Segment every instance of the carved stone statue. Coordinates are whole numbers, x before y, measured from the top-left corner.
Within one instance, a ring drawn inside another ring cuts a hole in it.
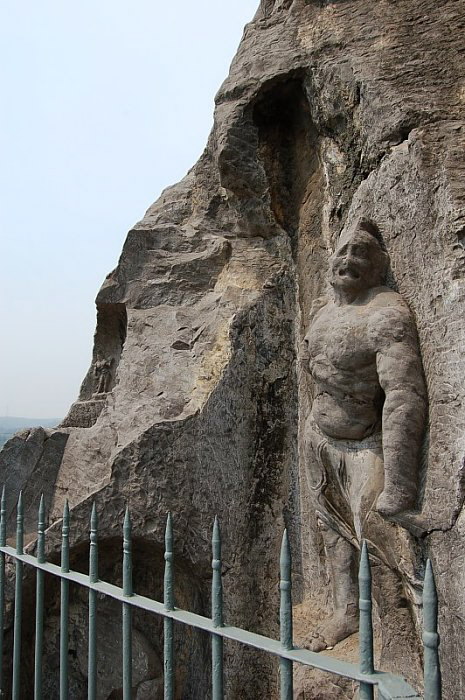
[[[95,394],[99,394],[108,393],[111,381],[112,373],[113,358],[105,359],[107,358],[98,358],[95,362],[93,371],[96,384],[96,390]]]
[[[315,390],[311,413],[305,426],[306,468],[310,487],[314,494],[329,572],[333,586],[334,614],[310,645],[316,651],[332,646],[358,629],[357,589],[355,555],[362,538],[368,538],[383,560],[383,531],[390,524],[385,521],[414,508],[416,504],[419,455],[423,434],[426,409],[426,395],[415,324],[411,313],[400,295],[383,284],[389,258],[381,245],[378,231],[374,223],[361,219],[352,230],[343,235],[331,260],[330,273],[333,299],[319,300],[304,341],[308,369],[313,379]]]

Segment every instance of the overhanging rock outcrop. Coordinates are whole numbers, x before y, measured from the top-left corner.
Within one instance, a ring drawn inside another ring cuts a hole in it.
[[[167,189],[129,233],[117,268],[108,275],[97,297],[97,324],[92,365],[65,423],[46,438],[57,443],[29,501],[32,509],[42,486],[48,495],[50,557],[57,555],[59,522],[66,497],[72,508],[72,542],[76,566],[83,565],[91,502],[95,499],[101,520],[102,578],[121,575],[114,555],[126,501],[131,508],[137,545],[159,572],[140,571],[141,593],[157,594],[161,585],[161,549],[166,512],[174,513],[180,603],[202,613],[208,609],[210,554],[208,537],[215,512],[220,516],[224,539],[226,616],[229,622],[276,634],[277,566],[282,529],[287,524],[292,534],[297,598],[318,597],[324,589],[321,543],[305,479],[300,429],[310,411],[313,387],[302,369],[300,349],[313,301],[323,293],[328,260],[342,229],[362,215],[377,222],[391,261],[390,285],[402,295],[415,317],[428,392],[429,416],[422,471],[421,518],[412,543],[412,562],[405,600],[417,632],[424,557],[432,557],[440,596],[440,627],[445,699],[464,696],[465,680],[459,660],[464,652],[465,523],[463,514],[465,447],[465,159],[465,3],[461,0],[345,0],[333,1],[264,2],[246,29],[229,74],[217,95],[214,126],[203,155],[181,183]],[[227,676],[228,698],[271,697],[275,690],[274,664],[230,646],[228,667],[243,661],[240,677],[232,671]],[[18,436],[0,454],[0,469],[16,484],[10,497],[37,472],[38,457],[29,436]],[[179,639],[179,658],[190,658],[178,680],[181,697],[207,696],[208,672],[202,661],[205,643]],[[390,626],[380,621],[383,662],[419,685],[418,666],[405,667],[403,650],[389,643]],[[158,628],[136,619],[151,653],[159,656]],[[350,689],[334,685],[324,697],[350,697]],[[73,671],[77,689],[83,678],[78,663]],[[152,680],[148,671],[138,679],[141,684]]]

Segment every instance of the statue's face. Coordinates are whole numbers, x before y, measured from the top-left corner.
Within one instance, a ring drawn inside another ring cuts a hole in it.
[[[376,239],[370,234],[362,230],[358,229],[348,238],[341,241],[331,260],[331,269],[332,285],[342,290],[357,292],[382,284],[385,272],[386,262],[386,257]]]

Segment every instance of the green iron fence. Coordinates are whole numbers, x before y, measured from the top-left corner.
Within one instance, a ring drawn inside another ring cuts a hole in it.
[[[89,575],[69,570],[69,507],[65,503],[62,526],[61,567],[45,561],[45,512],[42,498],[39,507],[36,557],[24,553],[23,509],[21,494],[17,506],[16,548],[6,545],[5,493],[3,489],[0,508],[0,659],[4,659],[5,559],[11,556],[16,566],[13,635],[13,662],[11,694],[13,700],[19,700],[21,689],[21,639],[23,566],[27,565],[36,568],[36,589],[34,695],[37,700],[42,699],[42,666],[44,623],[44,578],[46,573],[59,578],[61,587],[60,616],[60,665],[59,684],[60,700],[68,699],[68,641],[69,583],[88,588],[88,700],[97,698],[97,594],[103,594],[122,603],[122,640],[123,700],[130,700],[132,696],[132,609],[137,608],[162,616],[164,620],[164,700],[173,700],[175,692],[175,665],[172,623],[176,622],[211,633],[212,691],[212,700],[222,700],[224,696],[223,641],[229,639],[269,653],[280,659],[280,700],[293,700],[293,664],[301,664],[351,679],[359,684],[361,700],[372,700],[376,688],[379,700],[420,699],[415,690],[401,677],[374,669],[371,576],[367,545],[363,543],[359,566],[360,614],[360,666],[293,646],[291,555],[287,531],[283,536],[280,560],[280,641],[225,624],[223,617],[223,601],[220,527],[215,517],[212,540],[212,567],[211,618],[176,608],[174,599],[173,544],[173,530],[171,514],[167,519],[165,537],[164,603],[137,594],[133,591],[131,528],[130,513],[126,510],[123,527],[123,588],[98,580],[98,519],[94,503],[90,520]],[[437,596],[431,564],[427,561],[423,599],[424,633],[424,700],[441,700],[441,682],[438,653],[439,638],[437,631]],[[4,697],[5,677],[0,663],[0,696]]]

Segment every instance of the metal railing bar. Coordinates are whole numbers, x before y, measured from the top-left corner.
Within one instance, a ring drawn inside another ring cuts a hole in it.
[[[378,671],[374,673],[380,677],[377,686],[379,700],[382,698],[387,698],[390,700],[424,700],[405,680],[400,677],[390,673]]]
[[[360,659],[360,669],[363,674],[372,674],[374,671],[374,653],[373,636],[372,613],[372,580],[367,543],[363,540],[361,551],[358,580],[359,582],[359,637]],[[373,700],[373,686],[366,683],[361,683],[360,686],[359,696],[360,700]]]
[[[26,554],[18,555],[13,547],[3,546],[0,550],[9,556],[54,575],[91,589],[124,603],[172,619],[177,622],[191,626],[263,650],[283,658],[341,676],[345,676],[354,681],[370,683],[374,685],[389,682],[393,688],[399,688],[398,693],[411,693],[397,696],[401,698],[415,698],[419,697],[409,684],[392,674],[378,671],[370,675],[362,674],[357,665],[304,649],[296,648],[287,651],[283,648],[280,641],[271,639],[257,633],[250,632],[233,626],[214,627],[211,619],[191,612],[177,609],[166,610],[164,604],[134,593],[129,600],[117,586],[100,580],[94,583],[90,582],[88,576],[74,571],[63,573],[59,566],[49,563],[39,564],[34,556]]]
[[[293,640],[292,595],[291,591],[292,587],[291,574],[291,553],[287,530],[285,530],[283,534],[280,556],[280,641],[283,649],[288,650],[293,649]],[[293,662],[286,658],[280,658],[280,696],[281,700],[293,700]]]
[[[0,660],[3,660],[4,634],[4,620],[5,598],[5,553],[1,551],[0,556]],[[5,492],[5,488],[3,485],[0,507],[0,546],[4,546],[6,542],[6,515]],[[3,688],[3,663],[0,663],[0,695],[2,694]]]
[[[44,620],[44,584],[45,572],[37,568],[36,573],[36,609],[35,632],[34,671],[34,696],[35,700],[42,700],[42,664],[43,642]],[[40,502],[38,514],[37,560],[42,563],[45,562],[45,512],[44,499],[42,494]]]
[[[22,615],[22,584],[23,562],[18,558],[16,558],[15,589],[14,626],[13,657],[12,694],[12,700],[20,700],[21,663],[21,637]],[[22,556],[24,542],[23,519],[22,492],[20,492],[17,505],[16,553]]]
[[[123,656],[123,700],[131,700],[132,696],[132,606],[131,608],[133,593],[132,570],[132,526],[128,507],[126,509],[123,527],[123,583],[122,630]],[[131,598],[131,604],[128,603],[128,598]]]
[[[174,610],[174,594],[173,545],[173,530],[171,513],[168,513],[165,531],[165,549],[164,558],[165,562],[164,579],[164,605],[166,610]],[[174,653],[173,620],[165,617],[164,620],[164,700],[173,700],[174,696]]]
[[[59,684],[60,690],[60,700],[68,700],[68,655],[69,633],[69,580],[61,576],[61,593],[60,616],[60,680]],[[62,573],[69,573],[69,505],[66,499],[64,506],[62,525],[61,569]]]
[[[215,629],[223,627],[223,595],[221,570],[222,566],[221,561],[221,535],[217,516],[215,517],[212,536],[212,580],[211,595],[212,623]],[[212,700],[223,700],[224,695],[223,658],[223,637],[213,633],[211,640],[212,666]]]
[[[88,595],[88,696],[88,700],[96,700],[97,694],[97,592],[89,588]],[[98,581],[98,517],[95,503],[94,501],[92,508],[90,526],[89,567],[89,580],[93,582]]]

